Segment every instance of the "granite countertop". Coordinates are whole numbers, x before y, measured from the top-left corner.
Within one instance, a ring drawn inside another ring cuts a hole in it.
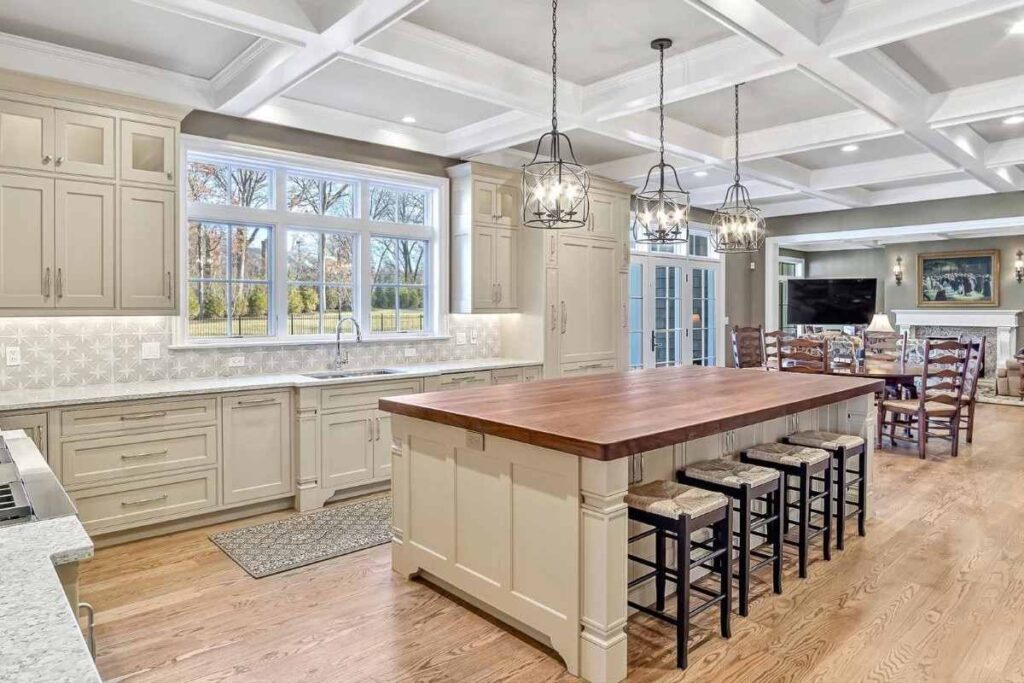
[[[93,556],[93,544],[77,516],[69,515],[0,527],[0,681],[10,682],[87,683],[101,680],[66,595],[55,570],[55,566],[88,559]],[[34,445],[29,453],[25,448],[11,448],[22,478],[53,475]],[[24,443],[32,443],[20,432],[7,432]]]
[[[382,381],[416,377],[425,377],[454,372],[534,366],[541,365],[543,361],[506,358],[490,358],[471,360],[442,362],[388,367],[392,374],[325,379],[314,379],[299,373],[152,381],[4,391],[0,393],[0,411],[44,408],[115,401],[265,389],[321,386]],[[365,368],[349,368],[354,373]]]

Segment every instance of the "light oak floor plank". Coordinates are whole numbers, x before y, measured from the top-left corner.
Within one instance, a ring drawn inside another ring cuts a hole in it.
[[[947,444],[931,443],[929,459],[920,462],[913,447],[879,451],[875,492],[876,515],[865,538],[848,535],[846,550],[826,563],[814,552],[808,580],[797,579],[794,558],[788,557],[783,596],[771,594],[768,573],[755,578],[750,618],[734,617],[733,637],[726,642],[715,634],[716,614],[699,617],[688,672],[675,670],[674,637],[669,627],[646,617],[630,619],[630,681],[815,682],[1024,681],[1024,511],[1024,408],[980,405],[974,445],[962,445],[959,459],[950,458]],[[206,538],[213,532],[283,518],[295,513],[281,512],[104,549],[82,568],[82,597],[97,609],[98,668],[106,681],[513,681],[520,683],[572,680],[551,652],[421,581],[405,581],[392,574],[387,545],[258,580],[252,579]]]

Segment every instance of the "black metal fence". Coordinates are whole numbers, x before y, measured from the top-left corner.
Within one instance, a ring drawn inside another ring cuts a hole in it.
[[[188,324],[189,336],[193,338],[204,338],[234,336],[243,337],[257,337],[269,335],[268,317],[264,316],[243,316],[231,318],[190,318]],[[422,331],[424,327],[424,316],[422,312],[404,311],[397,315],[395,311],[372,311],[370,318],[370,332],[405,332]],[[294,335],[311,335],[319,333],[320,314],[312,313],[288,315],[288,332]],[[324,316],[324,333],[333,333],[341,316],[329,313]],[[352,329],[345,328],[345,333],[351,333]]]

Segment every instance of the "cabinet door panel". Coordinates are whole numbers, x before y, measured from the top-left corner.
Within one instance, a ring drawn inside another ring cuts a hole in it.
[[[373,453],[374,469],[374,479],[387,479],[391,477],[391,445],[392,441],[391,414],[376,410]]]
[[[121,162],[120,175],[123,180],[171,185],[175,180],[174,170],[175,166],[175,130],[170,127],[147,124],[124,120],[121,123]]]
[[[222,398],[223,434],[223,499],[225,504],[241,502],[290,493],[293,489],[291,439],[291,402],[287,392]]]
[[[56,184],[55,249],[56,280],[55,285],[56,307],[61,308],[113,308],[115,303],[114,290],[114,188],[109,185],[58,180]]]
[[[588,295],[587,331],[590,358],[615,358],[618,346],[617,341],[621,329],[620,318],[620,309],[618,305],[617,250],[615,243],[593,243],[588,250],[586,287]]]
[[[342,488],[371,480],[374,474],[374,418],[377,411],[369,410],[323,415],[321,419],[321,442],[323,475],[322,488]]]
[[[496,307],[503,309],[513,309],[517,307],[517,294],[518,232],[514,230],[499,230],[495,231],[494,242],[494,259],[493,264],[494,281],[496,288],[497,302]]]
[[[121,215],[119,228],[120,270],[119,290],[121,307],[128,309],[174,309],[174,277],[175,209],[173,192],[132,188],[121,188]]]
[[[588,266],[590,245],[589,241],[567,237],[560,242],[558,261],[561,265],[558,271],[558,282],[559,304],[556,313],[560,335],[560,362],[565,363],[588,359],[590,347],[589,332],[589,285]]]
[[[590,237],[615,238],[620,227],[616,225],[615,199],[610,196],[591,192],[590,199],[590,210],[591,214]]]
[[[52,108],[3,100],[0,100],[0,165],[35,170],[53,170],[54,140],[54,112]]]
[[[495,254],[496,230],[491,228],[474,228],[472,239],[472,264],[473,308],[494,309],[497,305],[497,290],[495,284]]]
[[[495,224],[497,215],[497,193],[498,189],[495,184],[478,180],[473,180],[473,219],[474,223]]]
[[[110,178],[114,178],[114,121],[112,117],[62,110],[56,110],[55,148],[56,156],[54,162],[55,170],[64,173]]]
[[[52,308],[54,304],[53,290],[54,226],[54,180],[0,174],[0,308]]]
[[[497,186],[495,193],[495,222],[501,225],[510,227],[518,224],[520,219],[519,215],[520,211],[518,198],[519,192],[517,188],[512,185],[506,184]]]

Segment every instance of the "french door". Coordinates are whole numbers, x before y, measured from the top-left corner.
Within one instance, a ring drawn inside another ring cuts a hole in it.
[[[674,257],[634,254],[630,268],[629,292],[630,328],[630,369],[663,367],[681,365],[715,365],[718,361],[716,351],[718,329],[717,314],[717,263]]]

